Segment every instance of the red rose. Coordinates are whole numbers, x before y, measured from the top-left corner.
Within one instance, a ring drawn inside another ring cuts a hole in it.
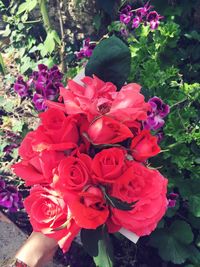
[[[129,203],[137,201],[133,209],[129,211],[124,211],[116,208],[112,208],[112,219],[115,224],[125,228],[133,232],[139,236],[148,235],[156,228],[158,222],[162,218],[166,211],[168,202],[166,197],[167,187],[167,180],[156,170],[149,169],[141,164],[136,162],[132,162],[127,170],[113,185],[112,191],[112,195],[120,199]]]
[[[42,125],[44,128],[44,132],[52,139],[53,143],[58,143],[67,142],[77,143],[79,139],[79,136],[77,126],[77,118],[74,116],[66,116],[63,114],[65,113],[55,109],[50,109],[45,112],[39,115],[42,119]]]
[[[31,189],[30,194],[25,200],[24,203],[26,210],[30,217],[30,221],[33,227],[33,230],[37,232],[41,232],[47,236],[55,239],[63,250],[65,253],[69,248],[74,238],[78,233],[80,231],[80,227],[77,226],[75,222],[71,217],[71,214],[68,207],[62,198],[60,198],[56,192],[49,188],[45,188],[40,186],[36,186]],[[59,230],[55,230],[61,226],[68,221],[68,223],[65,228]]]
[[[59,191],[64,193],[66,190],[70,190],[81,191],[84,187],[89,182],[90,178],[90,176],[92,160],[88,155],[78,153],[78,157],[70,156],[69,156],[61,161],[58,167],[58,176],[56,176],[54,180],[56,189],[60,190]]]
[[[116,143],[121,142],[129,138],[133,137],[133,135],[129,128],[123,124],[111,118],[106,116],[102,116],[101,118],[94,120],[94,122],[89,126],[88,131],[88,135],[90,139],[93,144],[112,144]]]
[[[89,149],[91,144],[88,139],[85,135],[85,132],[86,134],[89,126],[89,123],[86,116],[82,114],[79,117],[78,122],[78,126],[80,135],[79,144],[78,150],[82,153],[86,153],[86,155],[89,151]]]
[[[57,109],[53,108],[49,108],[48,110],[39,114],[39,116],[41,120],[42,124],[47,131],[53,131],[51,132],[58,131],[62,128],[64,120],[66,119],[66,117],[65,113]]]
[[[93,177],[97,180],[101,182],[108,183],[114,183],[122,174],[126,168],[125,161],[125,151],[119,148],[111,148],[109,149],[105,149],[95,155],[95,156],[92,163]]]
[[[91,229],[95,229],[99,226],[105,223],[108,217],[109,213],[109,211],[103,194],[99,187],[92,186],[88,186],[88,188],[84,191],[77,194],[75,194],[67,193],[64,197],[65,200],[67,204],[68,204],[71,211],[74,219],[78,226],[82,228]]]
[[[12,166],[14,173],[18,176],[25,180],[26,187],[27,186],[31,186],[31,185],[47,183],[51,183],[53,178],[53,171],[58,165],[61,160],[65,157],[64,153],[60,152],[50,151],[43,151],[40,153],[38,153],[38,155],[29,160],[23,160],[20,162],[13,165]]]
[[[157,143],[157,137],[151,135],[150,131],[148,130],[143,130],[138,136],[134,137],[131,144],[132,154],[133,158],[138,161],[144,162],[146,160],[150,157],[157,155],[160,151],[160,148]]]
[[[69,138],[62,140],[63,139],[56,140],[54,139],[58,139],[58,135],[54,135],[56,136],[53,138],[50,137],[43,127],[44,126],[39,126],[35,132],[36,132],[35,138],[32,142],[32,147],[34,151],[39,152],[46,150],[52,151],[50,150],[60,151],[64,151],[70,154],[73,149],[77,148],[77,144],[73,142],[76,140],[72,140],[71,135],[73,133],[69,133]]]
[[[30,131],[32,132],[29,132],[23,140],[19,148],[19,154],[24,160],[28,160],[38,155],[38,153],[37,152],[33,150],[33,144],[32,144],[35,138],[36,132],[34,131]]]

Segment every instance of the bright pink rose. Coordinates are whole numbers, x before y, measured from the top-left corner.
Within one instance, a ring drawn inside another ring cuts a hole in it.
[[[146,103],[145,102],[144,97],[141,93],[140,95],[140,90],[141,86],[137,84],[133,83],[130,83],[129,85],[123,86],[121,90],[117,93],[115,97],[109,112],[106,114],[124,123],[128,123],[132,121],[139,120],[146,120],[147,118],[147,111],[150,110],[150,104]]]
[[[91,168],[92,160],[88,155],[80,153],[78,153],[77,157],[73,156],[69,156],[61,161],[58,167],[58,175],[55,175],[54,180],[55,185],[56,189],[63,193],[65,193],[67,190],[72,191],[82,191],[85,185],[87,185],[90,180],[91,174]]]
[[[68,204],[71,211],[74,219],[78,226],[82,228],[91,229],[95,229],[99,226],[105,223],[109,215],[109,210],[107,205],[103,194],[99,187],[92,186],[88,186],[88,188],[84,190],[84,191],[77,194],[67,193],[64,197],[65,200]]]
[[[106,116],[103,116],[98,119],[94,120],[94,122],[89,126],[88,131],[88,135],[90,139],[93,144],[112,144],[116,143],[121,142],[129,138],[133,137],[133,135],[129,128],[125,125],[111,118]]]
[[[139,236],[148,235],[155,229],[158,223],[165,213],[166,211],[168,202],[166,197],[167,187],[167,180],[156,170],[149,169],[139,163],[133,161],[129,163],[130,166],[127,170],[113,185],[112,192],[112,196],[119,198],[123,201],[130,203],[137,201],[133,209],[129,211],[125,211],[115,208],[111,208],[112,216],[112,220],[115,225],[120,225],[125,228],[133,232]]]
[[[89,116],[87,117],[93,119],[97,115],[106,113],[110,108],[112,101],[112,93],[116,91],[116,86],[110,82],[104,82],[95,76],[93,78],[89,77],[84,77],[82,80],[84,86],[81,85],[72,80],[68,81],[67,89],[63,88],[60,89],[60,94],[63,98],[67,114],[74,114],[83,113]]]
[[[99,182],[108,183],[113,183],[122,175],[126,168],[125,159],[125,155],[126,155],[125,151],[119,148],[111,148],[109,149],[105,149],[95,155],[92,164],[93,178]]]
[[[156,155],[160,152],[160,148],[157,143],[157,138],[156,136],[152,136],[149,130],[143,130],[141,133],[132,139],[131,147],[132,151],[132,155],[135,160],[143,162],[147,160],[147,159]]]
[[[26,210],[30,217],[30,221],[33,227],[33,230],[37,232],[41,232],[47,236],[56,240],[61,248],[65,252],[70,248],[71,243],[80,230],[80,229],[72,218],[70,211],[68,207],[62,198],[60,198],[58,194],[53,190],[49,188],[38,186],[36,186],[31,189],[30,194],[25,200],[24,203]],[[66,225],[63,229],[59,230],[55,230],[58,228],[66,223]]]
[[[90,122],[96,117],[106,114],[111,117],[121,122],[128,124],[133,121],[138,120],[147,120],[147,111],[150,110],[150,104],[145,103],[144,96],[140,94],[140,90],[141,86],[135,83],[132,83],[122,87],[122,88],[118,93],[116,90],[116,86],[110,82],[104,82],[95,76],[93,78],[89,77],[85,77],[81,80],[84,84],[83,86],[79,84],[72,80],[69,81],[67,88],[60,88],[60,94],[63,98],[65,107],[67,114],[85,114]],[[64,110],[64,105],[48,101],[47,106],[58,108],[60,110]]]
[[[39,153],[38,154],[38,155],[29,160],[23,160],[20,162],[13,165],[12,166],[14,173],[25,181],[26,186],[29,186],[37,184],[51,183],[53,178],[54,173],[53,172],[54,170],[58,165],[61,160],[65,158],[65,157],[64,153],[60,152],[52,151],[43,151]]]

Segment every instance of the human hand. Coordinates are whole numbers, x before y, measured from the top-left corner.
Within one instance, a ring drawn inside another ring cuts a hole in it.
[[[16,254],[15,257],[21,261],[25,263],[30,267],[44,267],[46,263],[48,263],[53,257],[58,247],[58,246],[55,240],[51,238],[47,237],[41,233],[37,232],[32,232],[32,233],[25,243],[19,250]]]

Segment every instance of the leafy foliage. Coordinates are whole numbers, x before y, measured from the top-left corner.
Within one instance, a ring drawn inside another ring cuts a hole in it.
[[[1,0],[1,5],[0,10],[3,14],[3,18],[5,25],[5,29],[2,33],[2,38],[9,38],[11,45],[4,49],[6,52],[11,54],[15,53],[15,59],[19,65],[19,72],[23,74],[31,70],[36,68],[38,63],[43,63],[49,66],[52,66],[58,53],[57,52],[57,47],[59,47],[61,43],[60,38],[55,30],[50,29],[45,33],[45,26],[41,17],[37,20],[35,20],[32,12],[34,9],[38,9],[38,0],[26,0],[25,2],[19,1],[15,2],[11,1],[7,7]]]
[[[168,190],[179,193],[179,199],[175,208],[168,210],[165,217],[161,222],[158,229],[149,237],[149,246],[157,249],[158,253],[165,265],[170,267],[174,264],[186,267],[195,267],[200,266],[200,158],[200,80],[199,76],[200,66],[199,4],[197,0],[168,1],[152,0],[151,3],[165,18],[156,31],[151,31],[148,27],[142,26],[132,31],[128,38],[124,37],[125,44],[118,38],[121,28],[120,21],[114,21],[109,25],[108,29],[114,36],[100,42],[95,49],[93,55],[86,68],[86,73],[90,75],[95,74],[103,79],[112,81],[119,86],[125,81],[138,83],[142,85],[143,93],[148,97],[156,95],[170,105],[171,112],[167,118],[164,130],[165,137],[161,144],[161,148],[164,152],[150,162],[154,166],[161,168],[161,172],[169,179]],[[60,38],[54,30],[46,32],[41,17],[37,22],[32,22],[32,12],[37,6],[35,0],[22,1],[10,1],[10,5],[5,5],[4,1],[0,1],[0,7],[6,27],[3,33],[4,38],[10,38],[11,44],[7,50],[10,54],[14,53],[22,74],[27,72],[41,62],[51,65],[57,56],[57,49],[60,45]],[[12,141],[7,137],[7,130],[22,136],[15,142],[20,143],[21,138],[31,127],[30,120],[26,121],[23,117],[28,117],[32,120],[33,110],[27,102],[20,103],[9,95],[4,98],[0,97],[0,108],[3,115],[1,123],[3,131],[0,135],[0,154],[4,162],[1,172],[5,173],[8,169],[5,163],[17,159],[16,147],[9,155],[5,155],[5,149]],[[84,246],[90,254],[95,257],[95,261],[98,266],[112,266],[110,259],[109,238],[107,233],[102,228],[95,231],[83,230],[81,235]],[[121,1],[117,7],[116,1],[99,1],[99,6],[113,19],[120,7],[126,1]],[[68,70],[67,77],[73,78],[79,71],[81,66],[75,63],[75,67]],[[103,18],[98,13],[95,19],[96,27],[99,31]],[[89,235],[96,236],[96,244],[90,244]],[[102,73],[111,72],[112,77],[102,77]],[[120,62],[120,68],[116,67],[111,71],[111,67]],[[107,72],[102,66],[108,65]],[[141,1],[135,1],[137,7]],[[141,251],[143,248],[141,240]]]

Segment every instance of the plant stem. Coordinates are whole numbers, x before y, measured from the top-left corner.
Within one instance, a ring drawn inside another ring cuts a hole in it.
[[[6,70],[3,58],[1,52],[0,55],[0,65],[1,71],[3,74],[4,76],[6,74]]]
[[[46,0],[38,0],[41,14],[42,14],[43,21],[46,32],[50,31],[51,29],[51,24],[49,18],[47,6],[47,4]]]
[[[58,0],[57,1],[58,11],[60,27],[61,35],[61,42],[60,53],[61,65],[61,69],[64,74],[66,72],[65,55],[65,37],[63,21],[62,16],[61,9],[62,1]]]

